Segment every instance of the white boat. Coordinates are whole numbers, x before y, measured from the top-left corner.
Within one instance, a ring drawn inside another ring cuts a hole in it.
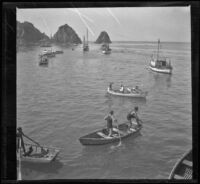
[[[179,159],[174,166],[169,176],[169,179],[177,180],[184,179],[190,180],[192,179],[193,171],[193,162],[192,153],[192,149],[188,151],[180,158]]]
[[[110,54],[111,52],[111,50],[103,50],[102,53],[105,54]]]
[[[157,57],[155,58],[151,58],[149,65],[149,67],[152,71],[161,73],[170,74],[172,73],[172,69],[173,69],[171,65],[171,61],[166,58],[160,59],[159,57],[160,41],[161,40],[158,40],[158,44]]]
[[[105,54],[110,54],[111,53],[111,49],[109,48],[109,44],[103,44],[102,47],[102,53]]]
[[[56,54],[55,51],[51,50],[53,49],[49,50],[46,49],[44,50],[43,51],[39,56],[41,57],[44,56],[51,57],[55,57]]]
[[[125,93],[118,91],[120,90],[111,90],[108,86],[107,93],[108,93],[112,95],[120,96],[129,97],[145,98],[147,96],[148,92],[123,92]]]

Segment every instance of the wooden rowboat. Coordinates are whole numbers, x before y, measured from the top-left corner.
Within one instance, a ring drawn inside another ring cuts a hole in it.
[[[145,98],[147,96],[148,92],[139,92],[137,93],[135,92],[136,93],[132,92],[127,93],[129,92],[123,93],[118,90],[111,90],[108,86],[107,93],[108,93],[112,95],[120,96],[129,97]]]
[[[37,145],[24,143],[25,149],[27,150],[31,147],[33,148],[32,152],[29,154],[21,154],[21,157],[20,154],[20,147],[17,151],[17,159],[19,162],[19,160],[23,162],[40,163],[48,163],[52,161],[56,158],[60,151],[58,148],[54,148],[45,146],[41,146],[43,147]],[[21,152],[23,152],[22,146],[21,148]]]
[[[193,169],[193,165],[192,152],[192,148],[190,151],[185,153],[177,162],[173,168],[170,174],[169,179],[176,179],[174,180],[181,179],[192,179]]]
[[[129,129],[127,124],[125,123],[118,125],[119,129],[115,128],[113,128],[113,134],[112,136],[108,136],[108,131],[106,128],[98,130],[94,132],[87,135],[83,136],[79,138],[80,143],[84,145],[101,145],[115,142],[120,140],[121,139],[127,138],[127,137],[135,135],[135,136],[138,135],[139,132],[142,127],[141,125],[134,129],[133,128]]]

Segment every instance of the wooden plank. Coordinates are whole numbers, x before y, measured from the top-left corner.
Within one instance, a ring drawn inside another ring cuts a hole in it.
[[[174,179],[184,179],[184,177],[176,174],[174,175]]]
[[[182,163],[190,167],[194,166],[193,165],[193,163],[192,162],[187,160],[183,160],[183,162]]]
[[[112,129],[116,132],[119,132],[120,134],[125,135],[126,133],[122,131],[118,130],[120,129],[114,128]]]
[[[108,136],[101,132],[97,132],[98,135],[106,139],[111,139],[113,137]]]

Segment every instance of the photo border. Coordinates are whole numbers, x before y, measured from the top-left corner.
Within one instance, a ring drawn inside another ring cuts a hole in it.
[[[199,111],[199,61],[200,63],[199,54],[199,47],[200,19],[199,15],[200,9],[200,3],[197,1],[152,1],[137,1],[133,2],[129,1],[114,1],[90,2],[74,1],[72,2],[3,2],[2,15],[2,60],[1,64],[2,76],[2,86],[1,91],[2,103],[1,136],[1,171],[1,182],[6,183],[17,183],[15,182],[30,183],[36,182],[45,183],[85,182],[126,183],[179,183],[183,182],[192,183],[196,183],[199,181],[198,170],[199,159],[198,155],[199,139],[198,140],[199,132],[199,123],[198,125],[199,117],[198,113]],[[16,116],[17,118],[16,109],[16,73],[17,75],[16,66],[16,8],[70,8],[111,7],[174,7],[174,6],[178,7],[185,6],[191,6],[191,50],[192,96],[192,136],[193,144],[192,142],[193,150],[193,180],[189,181],[183,180],[178,180],[143,179],[136,180],[126,179],[128,180],[120,179],[76,179],[69,179],[63,180],[58,179],[42,180],[43,181],[34,180],[16,181],[17,176],[16,152]]]

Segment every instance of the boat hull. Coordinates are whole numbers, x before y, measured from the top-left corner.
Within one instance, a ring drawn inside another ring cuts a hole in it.
[[[192,156],[192,150],[189,150],[191,151],[185,153],[176,163],[173,168],[169,176],[169,179],[176,179],[174,180],[181,179],[192,179],[193,168],[192,167],[193,163]]]
[[[172,73],[172,69],[161,69],[154,67],[153,67],[150,65],[149,67],[152,71],[160,73],[171,74]]]
[[[21,162],[39,163],[49,163],[55,159],[59,153],[60,152],[59,149],[55,148],[45,147],[42,148],[50,150],[45,154],[41,153],[41,151],[36,145],[26,144],[25,145],[26,150],[29,146],[32,146],[34,151],[28,156],[25,156],[21,154]],[[17,155],[17,159],[19,162],[19,151],[18,149]]]
[[[103,50],[102,53],[105,54],[110,54],[112,52],[110,51]]]
[[[145,98],[147,96],[147,92],[139,93],[122,93],[113,91],[108,88],[107,90],[107,94],[108,93],[112,95],[119,96],[130,97],[141,98]]]
[[[79,140],[82,145],[86,145],[90,146],[95,145],[102,145],[106,144],[113,143],[120,140],[120,139],[124,140],[123,139],[131,136],[135,136],[139,133],[142,126],[140,126],[136,129],[133,131],[128,130],[127,125],[128,124],[120,124],[119,127],[120,133],[120,137],[119,134],[117,131],[113,131],[114,133],[115,134],[111,137],[106,136],[107,132],[107,129],[103,129],[96,131],[95,132],[79,138]],[[102,132],[105,137],[98,135],[99,131],[101,134]],[[125,132],[124,130],[125,128]]]

